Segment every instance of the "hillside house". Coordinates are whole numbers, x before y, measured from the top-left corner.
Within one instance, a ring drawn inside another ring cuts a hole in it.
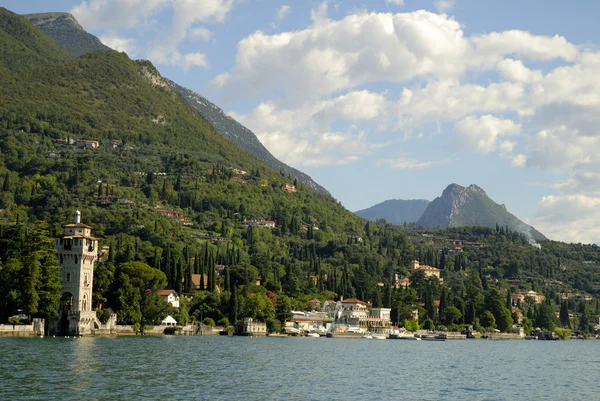
[[[241,223],[242,227],[246,228],[251,226],[261,228],[275,228],[275,221],[267,220],[245,220]]]
[[[545,300],[545,296],[541,294],[534,291],[526,291],[528,292],[524,292],[512,294],[512,302],[516,305],[519,301],[521,304],[525,304],[526,298],[531,298],[536,304],[540,304],[541,303]]]
[[[297,192],[295,185],[285,184],[284,189],[285,190],[290,193],[294,193]]]
[[[247,182],[247,181],[239,177],[235,176],[231,178],[230,182],[233,182],[242,184],[246,184]]]
[[[170,289],[162,289],[157,292],[158,295],[164,300],[169,303],[174,307],[179,308],[179,304],[180,299],[179,296],[174,290]]]
[[[99,142],[95,140],[85,140],[81,139],[75,141],[75,145],[79,148],[92,149],[97,149],[99,146]]]
[[[192,274],[192,283],[191,287],[192,291],[197,291],[201,290],[200,282],[201,274]],[[208,274],[204,274],[203,277],[203,286],[204,290],[208,290]],[[217,283],[215,286],[215,292],[219,293],[221,292],[220,288]]]
[[[123,141],[119,140],[112,139],[107,141],[107,147],[110,149],[115,149],[121,146]]]
[[[434,277],[438,278],[438,281],[439,279],[441,284],[444,281],[441,277],[441,270],[432,266],[424,265],[420,265],[419,261],[415,260],[414,259],[411,263],[411,268],[412,272],[421,271],[423,271],[425,275],[427,278]]]

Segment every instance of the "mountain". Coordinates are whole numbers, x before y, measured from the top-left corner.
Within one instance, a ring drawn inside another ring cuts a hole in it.
[[[97,37],[85,31],[70,13],[49,13],[27,14],[23,16],[58,43],[74,57],[77,57],[90,52],[97,51],[106,51],[111,49],[102,43]]]
[[[373,220],[384,219],[388,222],[393,224],[414,223],[420,218],[430,202],[426,200],[406,200],[394,199],[385,201],[369,208],[357,211],[355,214],[368,220]]]
[[[228,115],[220,108],[195,92],[179,85],[172,81],[168,81],[170,86],[177,92],[181,94],[203,117],[207,119],[220,134],[238,145],[243,149],[264,162],[271,167],[293,177],[297,178],[306,185],[320,192],[327,193],[325,189],[315,182],[311,177],[304,173],[287,165],[276,158],[264,147],[253,132]]]
[[[229,116],[220,108],[195,92],[179,85],[169,80],[164,80],[172,89],[184,97],[186,101],[224,137],[265,163],[272,168],[300,181],[305,185],[323,193],[328,193],[323,187],[318,184],[308,175],[283,163],[273,156],[262,144],[253,132]],[[103,45],[98,38],[84,30],[72,15],[64,13],[46,13],[42,14],[30,14],[24,16],[46,34],[52,38],[73,56],[77,57],[84,54],[100,50],[110,50],[107,46]]]
[[[443,192],[441,196],[433,200],[427,207],[416,223],[422,227],[439,228],[465,226],[481,226],[494,227],[498,225],[504,227],[508,226],[511,230],[522,233],[536,240],[546,240],[545,236],[507,211],[505,206],[497,204],[488,196],[484,190],[475,185],[464,187],[457,184],[450,184]]]

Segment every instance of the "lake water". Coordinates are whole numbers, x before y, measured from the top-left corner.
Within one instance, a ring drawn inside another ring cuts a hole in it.
[[[600,341],[567,341],[563,342],[470,340],[464,341],[426,342],[387,340],[302,338],[187,337],[162,336],[158,337],[94,338],[0,338],[0,400],[288,400],[477,400],[600,400]]]

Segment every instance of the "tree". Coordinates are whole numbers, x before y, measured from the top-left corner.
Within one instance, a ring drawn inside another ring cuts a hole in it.
[[[453,304],[442,311],[443,321],[444,324],[449,326],[459,321],[462,316],[462,312],[457,308]]]
[[[562,326],[567,328],[570,326],[570,322],[568,306],[568,302],[566,300],[562,302],[561,301],[561,305],[559,315],[559,319]]]
[[[114,290],[111,303],[118,317],[120,322],[131,324],[139,324],[142,328],[142,332],[144,326],[150,324],[156,324],[159,318],[166,316],[166,311],[165,302],[162,298],[157,296],[156,291],[167,286],[167,279],[165,274],[161,271],[141,262],[129,262],[118,266],[115,273],[116,279],[113,286]]]
[[[489,310],[485,310],[481,316],[481,325],[485,328],[496,328],[496,321],[494,315]]]
[[[550,306],[544,303],[538,306],[536,312],[535,319],[535,323],[536,327],[540,327],[542,329],[546,330],[550,330],[550,331],[554,329],[556,325],[554,312]]]
[[[247,317],[251,317],[256,319],[260,321],[265,321],[267,319],[275,317],[275,310],[271,302],[265,294],[257,293],[249,293],[245,298],[243,306],[243,316]]]

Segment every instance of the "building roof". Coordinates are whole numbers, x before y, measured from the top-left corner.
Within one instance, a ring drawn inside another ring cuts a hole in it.
[[[99,239],[95,237],[83,235],[69,235],[65,236],[62,236],[63,239],[76,239],[74,238],[81,239],[89,239],[94,241],[98,241]]]
[[[157,294],[161,296],[167,296],[173,293],[175,293],[176,296],[178,294],[172,289],[162,289],[157,291]]]
[[[168,315],[162,322],[164,324],[177,324],[177,322],[172,316]]]
[[[68,228],[85,228],[92,229],[93,227],[86,225],[82,223],[71,223],[63,226],[63,227]]]
[[[310,303],[316,303],[320,304],[321,303],[318,299],[314,298],[311,300],[307,302]]]
[[[365,302],[355,298],[350,298],[340,301],[343,303],[357,303],[366,305],[366,303]]]
[[[432,266],[425,265],[421,265],[416,269],[419,270],[437,271],[439,271],[441,270],[437,268]]]

